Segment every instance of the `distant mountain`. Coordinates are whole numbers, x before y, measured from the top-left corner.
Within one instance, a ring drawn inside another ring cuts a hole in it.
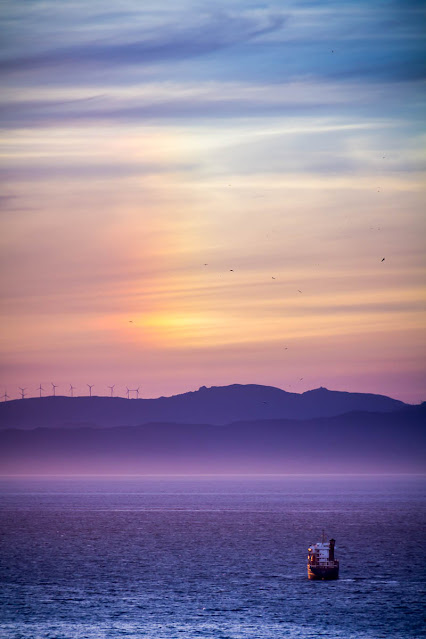
[[[284,419],[239,421],[225,425],[199,424],[182,424],[163,422],[108,428],[83,427],[65,428],[8,429],[0,431],[0,463],[3,473],[61,474],[66,473],[102,474],[155,473],[163,474],[178,473],[372,473],[425,472],[426,422],[426,403],[419,406],[411,406],[389,413],[351,412],[342,415],[305,420]]]
[[[201,388],[196,391],[170,397],[162,397],[155,399],[131,399],[100,397],[50,397],[8,401],[0,404],[0,428],[70,427],[93,423],[99,427],[132,426],[152,422],[169,422],[190,424],[205,423],[219,425],[244,420],[287,419],[307,419],[340,415],[350,411],[391,412],[406,406],[403,402],[381,395],[332,391],[320,388],[299,394],[289,392],[273,387],[257,385],[234,385],[221,387]]]

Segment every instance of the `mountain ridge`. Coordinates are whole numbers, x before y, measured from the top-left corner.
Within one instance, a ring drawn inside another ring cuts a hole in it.
[[[426,404],[388,413],[353,412],[342,415],[306,420],[258,420],[234,422],[226,425],[169,423],[162,422],[107,428],[88,425],[64,429],[39,427],[35,429],[5,429],[0,432],[0,463],[4,473],[18,474],[27,472],[40,473],[132,473],[267,472],[424,472]]]
[[[34,428],[38,426],[63,427],[68,423],[96,423],[101,427],[135,425],[152,421],[172,421],[178,423],[197,423],[224,424],[243,419],[305,419],[343,414],[355,410],[365,410],[375,412],[391,412],[410,405],[395,399],[382,395],[329,390],[322,387],[299,394],[286,391],[275,387],[252,384],[235,384],[226,386],[201,387],[197,390],[171,396],[152,399],[127,399],[116,397],[67,397],[63,396],[21,399],[0,403],[0,428]]]

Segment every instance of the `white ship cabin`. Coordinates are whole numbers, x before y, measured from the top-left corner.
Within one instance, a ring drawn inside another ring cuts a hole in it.
[[[334,540],[329,540],[333,543],[327,542],[319,542],[308,549],[308,560],[311,565],[324,566],[334,566],[336,562],[334,556]]]

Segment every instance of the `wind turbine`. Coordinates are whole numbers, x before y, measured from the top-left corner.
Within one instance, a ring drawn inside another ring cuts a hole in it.
[[[21,392],[21,399],[24,399],[25,397],[25,392],[26,388],[24,388],[18,387]]]
[[[54,398],[56,396],[56,392],[57,384],[56,386],[53,382],[52,384],[51,382],[53,393]]]
[[[127,386],[126,388],[127,392],[127,399],[130,399],[130,390]]]
[[[92,397],[92,389],[94,385],[87,384],[87,385],[89,388],[89,396]]]
[[[74,387],[73,387],[70,383],[70,396],[73,397],[73,390],[76,388]]]
[[[4,403],[5,401],[6,403],[7,399],[9,399],[10,398],[7,393],[7,392],[6,390],[3,396]]]
[[[41,399],[42,395],[42,391],[44,391],[44,390],[41,385],[41,382],[38,388],[39,392],[39,396]]]
[[[137,387],[137,389],[135,389],[136,395],[137,400],[139,397],[139,391],[140,387]]]
[[[113,392],[115,385],[115,384],[111,386],[107,386],[110,390],[111,391],[111,395],[109,396],[113,397]]]

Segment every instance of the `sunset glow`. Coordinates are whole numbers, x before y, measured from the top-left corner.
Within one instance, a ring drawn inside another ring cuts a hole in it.
[[[424,172],[425,147],[421,127],[425,104],[420,70],[424,41],[420,26],[422,10],[416,3],[349,3],[339,12],[332,3],[214,2],[201,12],[191,3],[162,3],[158,10],[129,0],[116,7],[102,3],[33,3],[31,12],[20,3],[5,3],[2,13],[5,38],[0,61],[3,77],[1,151],[2,283],[1,388],[17,398],[19,385],[35,396],[38,384],[58,383],[58,394],[67,394],[70,382],[84,395],[90,381],[96,394],[108,394],[107,384],[141,387],[141,396],[150,397],[234,382],[268,384],[299,392],[320,386],[342,390],[382,393],[413,403],[425,400]]]

